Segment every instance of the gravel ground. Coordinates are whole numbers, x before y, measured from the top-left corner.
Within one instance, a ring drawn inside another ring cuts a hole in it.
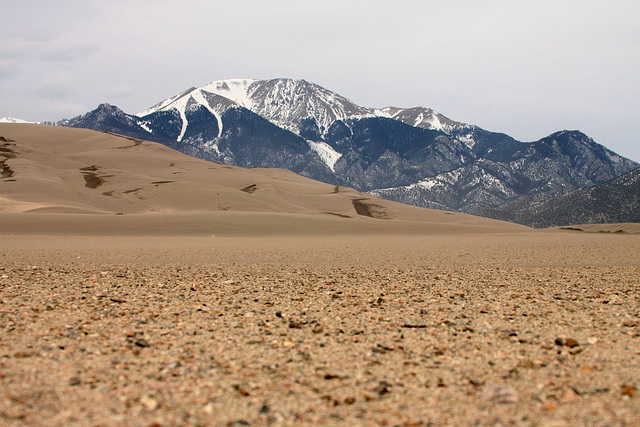
[[[4,236],[0,252],[0,425],[131,425],[154,426],[191,425],[507,425],[557,426],[568,425],[640,425],[640,235],[590,235],[558,232],[504,236],[296,239],[72,238]]]

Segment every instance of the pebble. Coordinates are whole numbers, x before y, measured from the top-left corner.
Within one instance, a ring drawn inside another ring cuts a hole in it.
[[[137,347],[144,348],[148,347],[151,345],[143,338],[139,338],[135,340],[134,343]]]
[[[151,412],[156,410],[159,406],[158,401],[148,396],[145,396],[140,399],[140,402],[145,408],[146,409]]]
[[[495,384],[490,384],[485,387],[482,394],[482,399],[489,402],[496,403],[517,403],[519,400],[519,396],[515,389],[507,385],[493,383]]]
[[[391,384],[385,381],[380,381],[378,385],[374,390],[378,395],[384,395],[391,392]]]
[[[0,410],[24,425],[37,425],[40,418],[55,417],[53,424],[112,425],[223,425],[234,420],[260,425],[343,425],[426,425],[545,425],[565,418],[572,425],[634,424],[638,417],[638,371],[635,329],[617,327],[624,322],[637,325],[638,267],[595,267],[588,269],[559,266],[541,250],[537,262],[550,268],[528,268],[528,255],[494,253],[498,257],[487,264],[451,265],[435,251],[400,252],[408,262],[384,258],[372,271],[355,250],[345,262],[333,256],[290,258],[292,264],[272,258],[253,264],[254,253],[242,247],[227,258],[203,252],[201,265],[188,260],[196,248],[166,265],[153,261],[127,269],[106,259],[95,263],[59,264],[68,271],[41,269],[42,279],[35,279],[16,267],[2,285],[2,332],[15,327],[14,334],[5,333],[0,352]],[[592,296],[601,290],[608,295],[615,289],[624,305],[601,306]],[[565,299],[578,298],[571,311],[558,310],[555,291]],[[504,256],[515,257],[515,265],[496,268]],[[580,282],[581,290],[565,286],[563,277]],[[239,286],[220,284],[229,277],[237,278]],[[3,259],[2,269],[24,261]],[[384,292],[382,307],[370,306]],[[457,300],[454,293],[463,291],[468,301]],[[380,251],[383,256],[398,257],[393,251]],[[127,299],[119,305],[111,298]],[[436,271],[443,279],[435,282]]]
[[[572,338],[567,338],[565,341],[564,345],[570,348],[578,347],[580,345],[577,340],[576,340]]]
[[[624,396],[634,397],[637,395],[637,391],[636,387],[632,386],[625,385],[622,387],[621,394]]]

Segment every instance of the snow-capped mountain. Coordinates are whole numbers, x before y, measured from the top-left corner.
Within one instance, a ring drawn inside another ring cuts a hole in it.
[[[460,128],[464,128],[466,124],[456,122],[429,108],[421,107],[406,108],[387,107],[376,110],[376,115],[382,117],[386,117],[401,121],[411,126],[444,131],[447,133],[453,129]]]
[[[0,118],[0,123],[35,123],[24,120],[12,117],[5,117],[7,116]]]
[[[325,134],[335,121],[371,117],[383,117],[392,118],[417,127],[440,130],[449,127],[463,125],[449,119],[430,109],[421,107],[406,109],[391,107],[376,109],[359,106],[339,95],[313,83],[304,80],[284,79],[261,80],[241,79],[213,81],[200,88],[193,88],[165,100],[137,114],[141,118],[158,111],[177,110],[184,118],[186,109],[199,105],[203,105],[218,117],[228,108],[234,106],[244,107],[283,128],[299,134],[307,129],[310,122],[314,122],[320,134]]]
[[[609,180],[636,168],[637,164],[608,150],[578,131],[563,131],[532,143],[519,142],[508,136],[452,120],[426,107],[403,108],[389,107],[378,109],[362,107],[337,94],[305,80],[280,79],[262,80],[235,79],[215,81],[199,88],[191,88],[167,99],[135,115],[126,114],[116,107],[105,104],[84,115],[62,121],[61,125],[96,129],[159,142],[193,156],[244,167],[268,166],[284,168],[318,180],[371,192],[379,196],[415,205],[473,213],[500,206],[526,196],[536,200]]]

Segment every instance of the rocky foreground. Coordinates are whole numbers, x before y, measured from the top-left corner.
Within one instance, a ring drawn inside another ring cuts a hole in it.
[[[202,425],[637,425],[640,415],[640,237],[628,235],[591,235],[559,232],[502,236],[332,239],[80,238],[3,236],[0,252],[0,425],[142,425],[147,426]]]

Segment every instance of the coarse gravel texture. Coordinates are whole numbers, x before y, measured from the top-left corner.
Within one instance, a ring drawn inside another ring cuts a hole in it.
[[[179,425],[518,425],[545,426],[578,425],[640,425],[640,237],[636,235],[608,235],[549,232],[506,236],[278,238],[141,238],[4,236],[0,249],[0,425],[174,426]]]

